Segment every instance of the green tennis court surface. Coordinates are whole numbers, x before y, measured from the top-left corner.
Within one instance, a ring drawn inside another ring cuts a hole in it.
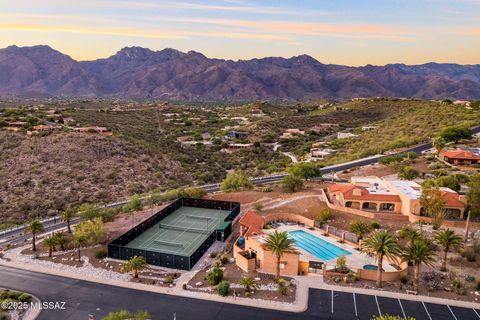
[[[183,206],[150,228],[129,243],[125,246],[130,248],[162,252],[185,256],[190,256],[219,225],[223,223],[225,218],[230,214],[230,211]]]

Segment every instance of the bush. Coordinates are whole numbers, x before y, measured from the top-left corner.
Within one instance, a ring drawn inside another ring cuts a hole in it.
[[[398,177],[402,179],[408,180],[412,180],[418,177],[419,176],[419,172],[415,169],[414,168],[409,166],[404,166],[406,167],[401,168],[398,174]]]
[[[227,296],[229,292],[230,284],[228,281],[222,281],[218,286],[218,292],[220,296]]]
[[[342,270],[346,268],[346,257],[343,255],[339,255],[336,261],[336,266],[337,270]]]
[[[267,185],[265,187],[264,185],[261,189],[261,192],[268,193],[268,192],[272,192],[273,190],[271,186]]]
[[[476,291],[480,291],[480,280],[477,280],[476,284],[475,285],[475,289]]]
[[[475,281],[475,277],[473,275],[467,274],[469,275],[465,275],[465,280],[468,282],[473,282]]]
[[[253,205],[253,208],[258,211],[261,211],[263,208],[263,204],[259,202],[255,202]]]
[[[330,220],[331,220],[333,216],[332,212],[329,208],[325,208],[323,209],[322,209],[319,216],[318,221],[320,224],[322,226]]]
[[[95,258],[100,259],[102,259],[106,257],[107,255],[107,250],[105,249],[100,249],[95,252]]]
[[[173,284],[174,282],[174,277],[171,275],[167,275],[164,280],[164,282],[163,280],[164,284]]]
[[[371,227],[374,229],[378,229],[382,226],[376,221],[374,221],[371,223]]]
[[[287,283],[285,279],[281,278],[277,281],[277,290],[283,295],[287,295],[288,291]]]
[[[471,246],[469,246],[464,249],[464,255],[467,260],[471,262],[476,261],[476,254],[475,249]]]
[[[229,258],[226,254],[222,254],[218,259],[223,265],[229,262]]]
[[[207,273],[206,279],[209,284],[212,285],[218,285],[223,279],[223,269],[222,271],[219,267],[215,266],[211,271]]]
[[[440,286],[439,285],[438,281],[434,280],[432,280],[428,282],[427,285],[430,291],[431,290],[438,290]]]
[[[214,258],[213,259],[217,257],[219,255],[215,252],[211,252],[210,254],[210,258]]]
[[[458,294],[459,295],[464,295],[466,294],[466,290],[464,284],[461,280],[457,279],[454,279],[452,282],[452,286],[454,290],[454,292]]]
[[[401,283],[405,285],[406,284],[408,283],[408,275],[406,274],[401,274],[400,277],[400,279],[399,279]]]
[[[21,293],[17,298],[18,301],[23,302],[30,302],[32,298],[32,296],[26,293]]]

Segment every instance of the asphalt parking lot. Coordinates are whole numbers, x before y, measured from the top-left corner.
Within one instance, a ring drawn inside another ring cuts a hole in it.
[[[350,319],[369,320],[374,316],[389,314],[390,315],[397,315],[404,318],[413,317],[417,320],[480,320],[480,308],[476,309],[470,308],[461,308],[453,306],[427,303],[417,301],[389,298],[372,295],[359,294],[326,290],[311,289],[309,297],[309,309],[306,311],[311,315],[321,317],[325,317],[326,314],[331,314],[330,319]]]

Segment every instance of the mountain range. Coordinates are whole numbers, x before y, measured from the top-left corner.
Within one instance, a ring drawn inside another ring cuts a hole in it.
[[[279,100],[302,101],[320,99],[347,99],[359,97],[385,96],[430,99],[480,99],[480,65],[468,65],[433,63],[418,65],[390,64],[383,66],[372,66],[354,67],[321,63],[307,54],[288,58],[272,57],[237,61],[209,58],[195,51],[183,52],[173,49],[155,51],[140,47],[127,47],[108,58],[91,61],[78,61],[48,46],[41,45],[29,47],[10,46],[0,50],[0,95],[56,96],[87,96],[125,98],[150,98],[172,100],[246,101],[259,100]]]

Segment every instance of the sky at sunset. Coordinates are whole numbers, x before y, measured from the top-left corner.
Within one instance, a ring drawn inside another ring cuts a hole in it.
[[[0,0],[0,48],[12,45],[24,46],[46,44],[78,60],[89,60],[107,57],[126,46],[140,46],[158,50],[168,47],[183,51],[196,50],[211,58],[244,59],[268,56],[280,56],[287,57],[307,53],[323,63],[354,65],[400,63],[415,64],[433,61],[472,64],[480,63],[480,0],[362,0],[252,1],[236,0],[212,1],[165,1],[143,0],[135,1],[113,0]]]

